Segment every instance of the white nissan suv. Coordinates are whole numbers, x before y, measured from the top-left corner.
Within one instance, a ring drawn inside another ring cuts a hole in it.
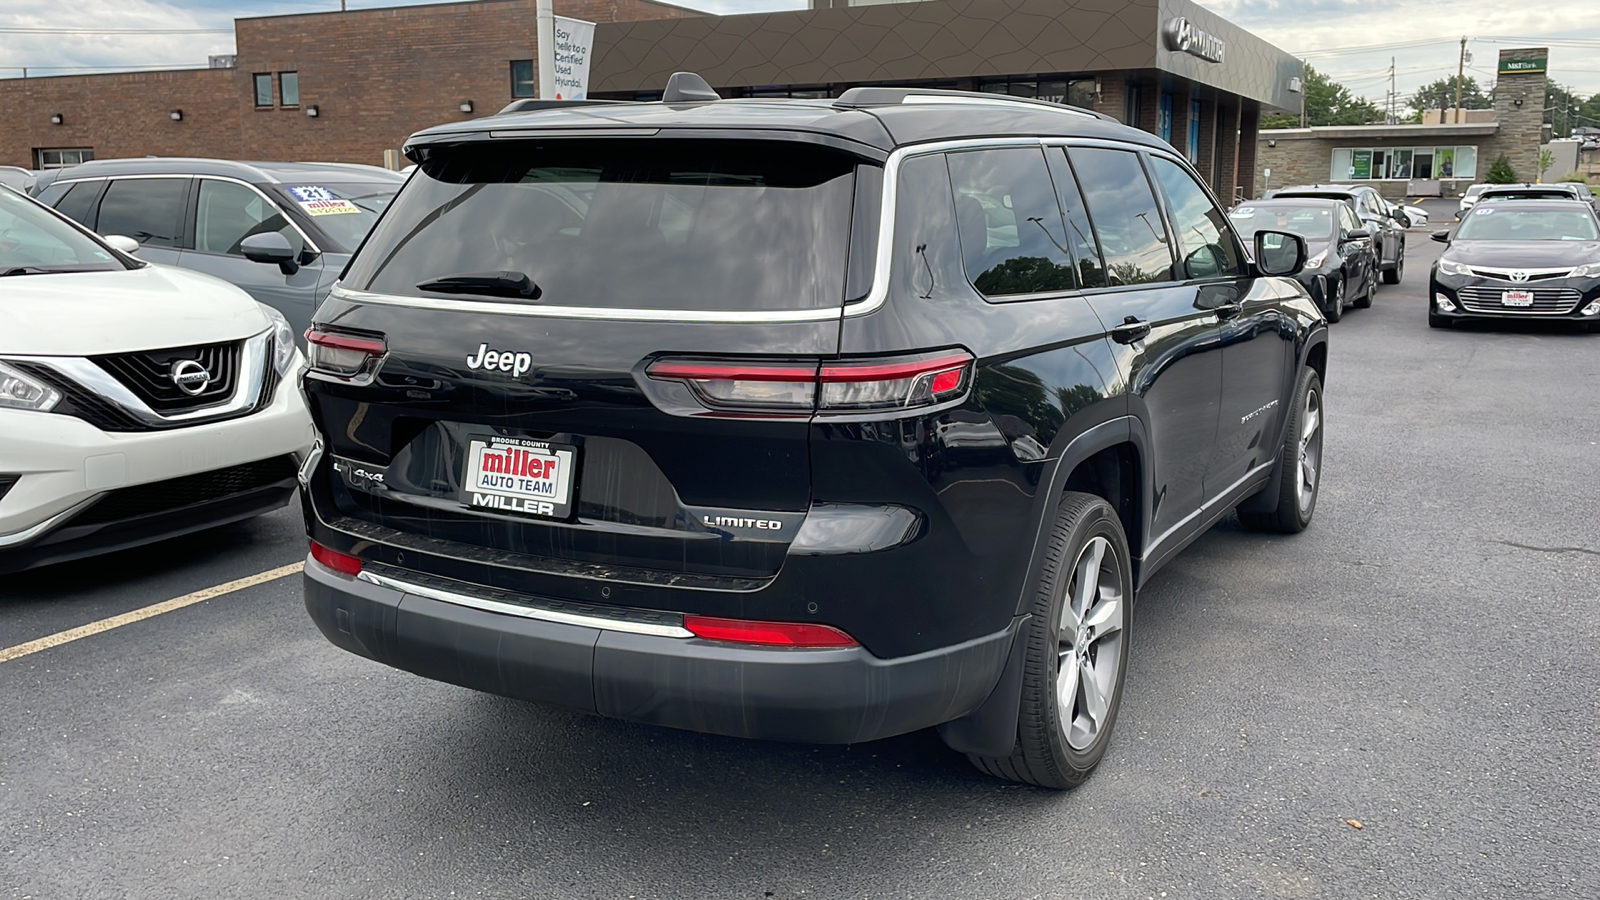
[[[297,464],[310,447],[312,431],[303,398],[295,383],[304,362],[283,317],[231,284],[187,270],[151,265],[128,255],[136,243],[125,237],[101,238],[46,207],[0,186],[0,574],[165,539],[262,514],[286,505],[293,496]]]

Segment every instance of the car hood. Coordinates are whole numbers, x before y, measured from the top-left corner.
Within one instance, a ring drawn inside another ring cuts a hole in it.
[[[1600,242],[1576,241],[1498,241],[1458,240],[1452,244],[1443,257],[1467,265],[1531,269],[1573,267],[1589,262],[1600,261]]]
[[[265,331],[270,321],[254,298],[235,286],[200,273],[163,266],[151,265],[134,270],[13,276],[0,279],[0,354],[81,356],[187,346],[241,339]]]

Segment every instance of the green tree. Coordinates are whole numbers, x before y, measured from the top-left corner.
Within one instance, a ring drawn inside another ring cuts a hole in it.
[[[1456,106],[1456,76],[1453,75],[1424,85],[1413,94],[1410,105],[1417,113],[1419,122],[1421,111],[1427,109],[1450,110]],[[1462,109],[1489,109],[1493,107],[1492,99],[1480,87],[1474,78],[1469,76],[1461,80],[1461,100],[1460,105]]]
[[[1519,183],[1505,153],[1501,153],[1493,163],[1485,179],[1488,184],[1510,184]]]
[[[1545,107],[1543,123],[1551,126],[1552,135],[1557,138],[1569,137],[1578,127],[1600,127],[1600,93],[1586,99],[1578,94],[1568,91],[1553,80],[1547,78]]]
[[[1306,124],[1313,126],[1374,124],[1383,122],[1383,114],[1371,101],[1354,95],[1347,89],[1307,64],[1302,93],[1305,110]],[[1293,114],[1274,114],[1262,117],[1260,128],[1285,128],[1300,127],[1301,118]]]
[[[1539,173],[1538,180],[1542,183],[1545,173],[1550,169],[1554,162],[1554,157],[1553,152],[1549,149],[1541,149],[1538,154],[1537,160]]]

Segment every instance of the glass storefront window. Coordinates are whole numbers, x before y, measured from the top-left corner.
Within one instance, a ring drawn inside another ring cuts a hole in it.
[[[1095,96],[1093,79],[1054,78],[1017,80],[1005,79],[985,81],[979,84],[978,91],[1035,99],[1093,109]]]
[[[1476,177],[1477,161],[1477,146],[1442,146],[1437,147],[1381,148],[1336,148],[1331,151],[1329,177],[1333,181],[1434,179],[1469,180]]]

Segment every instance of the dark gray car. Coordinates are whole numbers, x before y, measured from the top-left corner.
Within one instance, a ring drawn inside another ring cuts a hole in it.
[[[250,163],[194,158],[144,158],[94,161],[41,174],[33,190],[38,199],[103,235],[122,234],[140,242],[139,256],[147,261],[197,270],[231,282],[282,313],[299,335],[309,326],[313,310],[322,302],[349,258],[405,179],[397,173],[371,166],[328,163]]]

